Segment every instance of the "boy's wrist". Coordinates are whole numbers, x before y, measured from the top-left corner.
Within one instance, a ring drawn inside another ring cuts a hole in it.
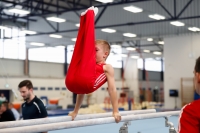
[[[73,112],[77,114],[78,114],[78,110],[74,110]]]
[[[115,113],[119,113],[119,111],[113,111],[113,115]]]

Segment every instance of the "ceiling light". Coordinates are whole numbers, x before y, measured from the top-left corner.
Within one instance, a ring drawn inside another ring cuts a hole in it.
[[[142,50],[146,53],[150,53],[150,50]]]
[[[152,53],[156,55],[161,55],[163,53],[156,51]]]
[[[132,51],[136,50],[137,49],[132,47],[128,47],[125,49]]]
[[[164,42],[165,41],[158,41],[158,44],[162,44],[163,46]]]
[[[55,38],[62,38],[62,36],[61,35],[51,34],[48,36]]]
[[[116,44],[110,46],[113,48],[121,48],[121,46],[119,45],[114,45]]]
[[[133,6],[127,6],[129,7],[125,7],[122,9],[129,11],[129,12],[138,13],[144,11],[142,10],[144,9]]]
[[[162,20],[166,18],[165,17],[161,15],[157,14],[152,14],[154,15],[149,15],[149,19],[150,18],[158,20]]]
[[[79,23],[74,26],[79,27],[80,27],[80,24]]]
[[[75,41],[77,40],[77,38],[73,38],[70,40]]]
[[[200,28],[194,27],[189,27],[188,30],[195,32],[200,31]]]
[[[117,30],[106,28],[105,29],[101,29],[101,31],[111,33],[115,33],[116,31]]]
[[[140,57],[138,56],[131,56],[131,58],[138,59]]]
[[[114,1],[112,0],[94,0],[96,1],[104,3],[109,3]]]
[[[150,50],[142,50],[146,53],[150,53]]]
[[[175,26],[184,26],[185,24],[179,21],[174,21],[172,22],[169,23]]]
[[[9,28],[4,26],[0,26],[0,29],[9,29]]]
[[[136,37],[137,35],[136,34],[128,33],[123,33],[123,36],[130,37]]]
[[[8,11],[16,14],[27,15],[25,14],[30,14],[30,11],[20,9],[14,8],[12,9],[8,9]]]
[[[43,43],[31,42],[30,45],[37,46],[44,46],[46,44]]]
[[[147,41],[153,41],[153,38],[147,38]]]
[[[25,34],[31,34],[29,35],[35,34],[38,32],[27,30],[22,30],[24,31],[20,31]]]
[[[127,55],[125,54],[121,54],[121,57],[127,57]]]
[[[60,23],[63,22],[67,21],[66,20],[62,18],[54,17],[49,17],[45,19],[47,19],[47,20]]]

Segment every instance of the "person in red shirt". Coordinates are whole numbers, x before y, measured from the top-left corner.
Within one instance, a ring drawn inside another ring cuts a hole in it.
[[[92,7],[87,10],[81,14],[79,31],[78,34],[73,54],[69,68],[66,76],[65,83],[68,89],[72,92],[77,94],[77,98],[74,111],[69,114],[69,116],[72,116],[72,121],[75,118],[82,103],[85,94],[87,94],[91,93],[95,91],[106,82],[108,83],[108,92],[111,98],[111,102],[113,107],[113,116],[114,118],[117,123],[122,120],[118,110],[118,104],[117,95],[114,77],[114,70],[112,66],[108,64],[106,64],[106,60],[109,55],[110,51],[110,46],[108,42],[104,40],[96,40],[95,42],[94,22],[94,18],[98,11],[98,9],[93,7]]]
[[[178,133],[200,133],[200,99],[192,102],[187,105],[184,106],[181,111],[179,121]],[[198,95],[200,95],[200,57],[196,60],[196,64],[194,70],[194,79],[195,89]]]

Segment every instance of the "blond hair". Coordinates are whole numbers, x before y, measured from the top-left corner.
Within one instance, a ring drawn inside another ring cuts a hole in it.
[[[106,53],[107,51],[109,56],[110,52],[110,48],[111,49],[110,45],[107,41],[98,39],[98,40],[95,41],[96,45],[97,44],[103,45],[104,50]]]

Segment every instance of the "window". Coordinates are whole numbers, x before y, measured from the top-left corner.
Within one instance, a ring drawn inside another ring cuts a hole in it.
[[[143,63],[143,59],[139,58],[137,61],[137,63],[138,69],[142,69],[143,71],[143,66],[144,68]]]
[[[33,90],[38,90],[38,88],[36,87],[34,87]]]
[[[41,87],[40,90],[44,90],[43,91],[47,89],[45,87]]]
[[[110,64],[115,68],[122,68],[122,59],[121,55],[117,54],[110,53],[110,54],[107,59],[106,62],[106,63]]]
[[[3,57],[5,58],[18,59],[18,52],[19,48],[18,50],[18,45],[15,41],[10,39],[6,39],[5,41],[4,39],[4,53]]]
[[[14,37],[14,39],[19,39],[16,37],[19,37],[19,30],[17,28],[13,28],[12,31],[12,37]]]
[[[53,90],[53,88],[52,87],[48,87],[48,90]]]
[[[65,86],[64,88],[63,86],[62,90],[66,90]]]
[[[67,48],[67,63],[70,64],[73,53],[74,47],[74,45],[68,45]]]
[[[65,52],[64,48],[56,47],[48,47],[47,50],[47,54],[46,52],[47,56],[46,58],[47,62],[51,62],[64,63],[65,61]]]
[[[26,57],[25,58],[26,52],[26,46],[24,42],[23,43],[19,43],[18,48],[18,59],[24,60]]]
[[[25,34],[20,33],[18,28],[14,28],[10,29],[0,30],[1,35],[0,38],[3,38],[0,41],[0,58],[5,58],[16,59],[20,59],[24,60],[25,59],[26,47],[25,43],[26,39],[25,38]]]
[[[19,48],[18,46],[19,49],[19,53],[18,51],[19,60],[20,59],[24,60],[26,55],[26,38],[24,33],[23,32],[19,32],[19,36],[21,37],[18,37],[19,46],[18,44]]]
[[[161,67],[161,61],[160,60],[156,60],[151,58],[147,58],[146,60],[145,58],[145,69],[149,71],[156,71],[161,72],[162,68]]]
[[[101,90],[105,90],[105,88],[101,88]]]
[[[5,29],[4,32],[4,37],[9,38],[13,37],[12,36],[12,29],[8,28],[9,29]],[[14,32],[15,32],[15,31],[14,30]]]
[[[29,50],[28,54],[30,55],[28,55],[29,59],[29,60],[38,61],[46,61],[46,47],[42,48],[35,48],[29,49]]]
[[[58,87],[56,87],[55,90],[60,90],[60,88]]]
[[[110,54],[108,57],[106,61],[106,63],[110,64],[115,68],[122,68],[122,56],[121,58],[122,49],[120,45],[111,45],[111,49]]]
[[[40,48],[35,48],[29,49],[29,60],[38,61],[51,62],[60,63],[64,63],[65,61],[65,52],[64,48],[56,47],[44,47]]]

